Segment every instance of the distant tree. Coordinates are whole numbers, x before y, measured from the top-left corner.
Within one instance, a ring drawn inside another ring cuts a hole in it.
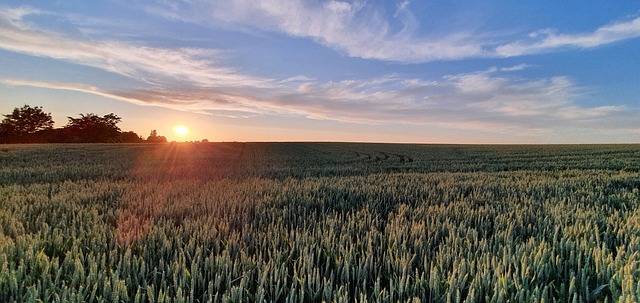
[[[120,135],[120,130],[117,125],[121,120],[121,118],[112,113],[105,115],[101,117],[93,113],[81,114],[79,118],[68,117],[69,121],[65,129],[73,138],[74,142],[90,143],[88,142],[100,143],[117,142]]]
[[[25,105],[21,108],[15,108],[11,114],[6,114],[2,124],[8,126],[19,133],[27,134],[31,134],[41,130],[53,128],[54,121],[53,121],[50,113],[45,113],[42,109],[42,107],[30,107],[29,105]]]
[[[24,105],[23,107],[14,109],[12,113],[3,115],[6,116],[0,124],[0,143],[7,143],[28,142],[33,134],[39,131],[52,129],[54,122],[50,114],[43,111],[41,107],[32,107],[28,105]]]
[[[101,116],[92,113],[82,114],[78,118],[68,117],[69,121],[64,128],[53,128],[53,121],[50,113],[45,113],[41,107],[32,107],[27,104],[20,108],[15,108],[12,113],[2,115],[6,117],[0,122],[0,143],[68,143],[72,142],[83,143],[107,143],[114,142],[133,143],[146,142],[143,138],[132,131],[122,132],[117,125],[122,119],[113,113]],[[155,141],[160,142],[166,142],[166,138],[155,133]]]
[[[157,132],[154,128],[153,130],[151,130],[150,134],[147,138],[146,141],[149,143],[167,143],[167,141],[166,137],[162,136],[158,136]]]
[[[62,143],[75,142],[74,139],[68,131],[64,128],[53,128],[39,131],[33,135],[29,143]]]
[[[8,125],[3,123],[0,123],[0,143],[17,143],[17,141],[19,137],[15,130]]]
[[[120,142],[125,143],[139,143],[144,142],[144,139],[141,137],[136,133],[132,131],[127,131],[129,132],[124,132],[120,134]]]
[[[201,142],[202,143],[209,143],[209,140],[205,138],[206,139],[202,139]]]

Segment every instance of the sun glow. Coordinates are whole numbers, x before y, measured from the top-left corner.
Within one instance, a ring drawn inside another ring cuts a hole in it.
[[[187,126],[183,125],[178,125],[174,127],[173,130],[175,134],[182,137],[188,135],[190,132],[189,128]]]

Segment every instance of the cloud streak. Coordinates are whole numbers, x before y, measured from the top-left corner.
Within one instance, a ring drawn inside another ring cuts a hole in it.
[[[482,45],[474,41],[472,33],[457,33],[436,39],[417,39],[412,36],[412,29],[416,22],[406,3],[399,5],[394,15],[397,21],[405,25],[401,30],[394,31],[389,21],[384,18],[382,12],[378,11],[365,1],[346,2],[338,1],[324,1],[320,2],[299,0],[286,1],[266,0],[201,1],[197,0],[180,6],[158,6],[147,8],[150,12],[181,21],[203,23],[220,23],[226,26],[235,28],[240,27],[283,32],[291,36],[309,38],[331,48],[344,52],[353,57],[406,62],[420,62],[438,60],[452,60],[486,55]]]
[[[45,31],[21,21],[26,15],[41,14],[40,11],[28,8],[19,8],[6,11],[0,15],[0,49],[40,57],[44,57],[62,60],[72,63],[93,67],[118,74],[144,82],[150,85],[163,85],[169,82],[197,83],[197,85],[223,87],[247,87],[260,88],[272,86],[269,80],[243,75],[238,71],[232,68],[219,66],[211,59],[220,55],[220,51],[208,49],[192,48],[182,48],[176,49],[156,48],[116,41],[87,41],[66,37],[55,32]]]
[[[615,120],[621,122],[609,128],[630,127],[640,127],[640,123],[633,117],[638,110],[621,106],[600,106],[590,107],[580,106],[576,101],[580,90],[570,79],[559,77],[525,80],[497,77],[488,72],[444,76],[440,81],[426,81],[419,79],[401,79],[393,76],[367,80],[354,80],[335,82],[313,82],[295,83],[266,90],[259,96],[248,93],[233,93],[221,89],[206,87],[174,87],[158,89],[140,89],[125,91],[108,90],[85,85],[4,79],[3,83],[10,85],[20,85],[83,92],[141,105],[151,105],[228,117],[248,117],[258,115],[283,115],[302,116],[315,119],[372,124],[399,123],[417,125],[433,125],[447,128],[476,130],[504,134],[538,134],[561,128],[587,128],[602,129],[604,121]]]
[[[409,9],[407,0],[398,5],[392,19],[386,16],[383,11],[370,2],[362,1],[345,2],[341,1],[269,0],[236,0],[220,1],[194,0],[165,5],[151,6],[147,8],[149,12],[176,20],[206,24],[215,24],[235,29],[239,27],[252,30],[281,32],[291,36],[309,38],[332,49],[344,52],[352,57],[409,63],[491,57],[511,57],[570,48],[592,48],[640,36],[640,17],[626,22],[618,22],[605,25],[592,32],[571,35],[557,33],[553,30],[543,30],[532,33],[527,38],[514,41],[508,41],[496,34],[486,33],[477,33],[475,29],[460,30],[436,36],[418,32],[419,26],[417,19]],[[404,24],[400,29],[394,29],[394,23]]]
[[[559,34],[552,30],[544,30],[532,33],[529,40],[515,42],[502,45],[496,48],[496,54],[507,57],[544,52],[566,48],[580,48],[584,49],[597,47],[628,39],[640,37],[640,17],[629,21],[613,23],[600,27],[593,32],[570,35],[571,34]]]
[[[439,126],[449,128],[478,130],[502,134],[523,134],[532,136],[563,128],[607,129],[640,128],[640,121],[636,120],[637,109],[620,106],[583,106],[578,103],[581,89],[567,77],[545,77],[537,79],[525,79],[502,75],[528,68],[526,64],[477,72],[449,75],[436,80],[390,76],[368,79],[356,79],[334,82],[324,82],[300,75],[280,80],[251,76],[217,62],[221,51],[201,48],[157,48],[117,41],[84,40],[41,29],[24,21],[26,16],[44,13],[27,7],[0,13],[0,49],[59,60],[100,69],[136,80],[136,87],[117,90],[95,85],[16,79],[1,79],[5,85],[26,86],[86,93],[141,105],[161,106],[178,110],[232,117],[245,117],[259,115],[289,115],[336,121],[377,124],[392,123]],[[328,45],[335,45],[355,56],[394,60],[431,60],[439,57],[439,52],[453,54],[451,58],[486,55],[483,51],[445,50],[429,49],[437,52],[405,54],[395,42],[422,50],[406,30],[391,34],[388,24],[378,18],[373,27],[361,18],[372,16],[361,3],[348,4],[333,1],[311,7],[305,2],[291,2],[300,20],[287,20],[292,14],[271,2],[262,1],[251,10],[248,2],[238,0],[216,5],[232,5],[226,16],[229,20],[263,18],[255,24],[269,24],[292,35],[312,37]],[[606,26],[607,32],[616,31],[618,39],[633,37],[634,22]],[[544,48],[524,45],[517,53],[536,52]],[[612,38],[589,43],[589,47],[613,42]],[[443,44],[445,48],[464,40],[460,37]],[[573,40],[563,36],[564,41],[588,41],[573,35]],[[347,30],[363,28],[357,35]],[[309,26],[304,30],[303,21],[309,19]],[[377,32],[384,33],[379,38],[373,39]],[[549,43],[558,47],[566,43]],[[410,19],[405,28],[411,28]],[[618,121],[603,125],[607,121]]]

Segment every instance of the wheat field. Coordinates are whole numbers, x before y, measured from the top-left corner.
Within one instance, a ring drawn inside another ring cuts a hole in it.
[[[321,143],[176,143],[166,144],[0,145],[0,302],[640,302],[640,145],[538,145],[514,146]]]

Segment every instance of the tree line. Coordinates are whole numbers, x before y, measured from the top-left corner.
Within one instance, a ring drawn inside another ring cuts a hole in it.
[[[82,114],[78,117],[68,117],[67,125],[60,128],[53,128],[54,122],[50,113],[45,113],[42,107],[32,107],[27,104],[20,108],[15,108],[11,113],[2,115],[6,117],[0,123],[0,143],[125,143],[167,143],[166,137],[157,135],[156,130],[152,130],[146,140],[133,131],[122,131],[117,125],[122,119],[113,113],[101,116],[92,113]]]

